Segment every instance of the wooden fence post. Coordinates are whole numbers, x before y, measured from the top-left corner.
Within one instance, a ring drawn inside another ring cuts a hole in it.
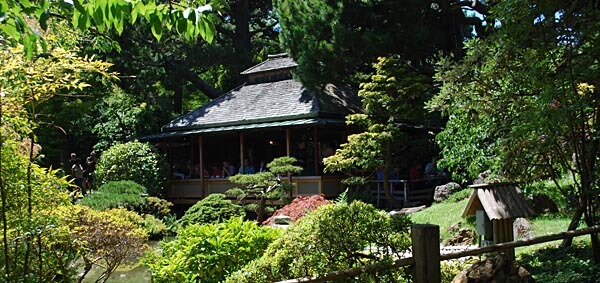
[[[440,255],[439,232],[439,226],[428,224],[416,224],[411,226],[412,248],[412,254],[415,262],[414,269],[414,283],[441,283]]]

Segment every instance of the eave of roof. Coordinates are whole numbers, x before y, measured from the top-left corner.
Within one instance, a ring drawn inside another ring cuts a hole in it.
[[[339,89],[332,85],[325,88],[319,92],[308,91],[301,83],[291,79],[247,85],[243,85],[224,94],[203,106],[193,111],[176,118],[162,128],[163,132],[219,127],[238,125],[311,118],[332,118],[343,119],[347,114],[360,112],[360,102],[355,93],[347,89]]]
[[[265,129],[271,128],[288,127],[308,125],[345,125],[344,120],[338,119],[316,118],[306,118],[304,119],[288,120],[272,122],[267,122],[247,124],[226,125],[222,126],[205,128],[199,128],[183,130],[172,131],[140,137],[139,140],[144,141],[165,138],[186,136],[200,134],[222,132],[226,132],[250,130]]]
[[[490,220],[499,219],[514,219],[520,217],[530,217],[535,215],[525,199],[521,194],[520,189],[512,183],[500,183],[496,184],[484,184],[469,186],[474,189],[469,199],[462,216],[463,217],[474,215],[476,210],[484,209]]]

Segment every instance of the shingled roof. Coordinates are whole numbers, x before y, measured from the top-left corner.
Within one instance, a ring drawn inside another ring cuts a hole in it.
[[[311,91],[289,76],[282,78],[280,76],[268,81],[245,84],[226,93],[197,109],[175,119],[163,127],[163,132],[176,131],[256,124],[269,123],[294,120],[313,121],[317,118],[324,118],[330,122],[335,121],[342,123],[346,114],[361,112],[360,101],[355,91],[348,88],[339,88],[330,84],[318,91]],[[292,59],[282,55],[277,55],[260,64],[246,70],[241,74],[252,74],[280,72],[288,72],[297,65]]]
[[[288,57],[286,53],[281,54],[269,55],[267,60],[248,69],[240,73],[243,75],[246,75],[283,69],[289,69],[297,67],[298,65],[293,59]]]
[[[496,184],[482,184],[469,186],[474,190],[469,199],[462,216],[463,217],[476,214],[476,210],[484,210],[490,220],[499,219],[514,219],[520,217],[527,217],[536,216],[522,195],[520,190],[515,184],[509,183],[500,183]]]

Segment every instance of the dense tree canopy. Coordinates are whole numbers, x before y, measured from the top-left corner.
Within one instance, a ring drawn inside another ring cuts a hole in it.
[[[328,82],[338,83],[343,82],[358,85],[357,74],[368,71],[379,56],[400,55],[414,68],[430,75],[434,73],[430,61],[437,52],[460,52],[463,40],[471,35],[472,26],[481,26],[481,19],[473,16],[466,17],[462,9],[467,6],[485,13],[486,7],[477,1],[454,1],[450,0],[436,1],[395,1],[391,0],[377,1],[334,1],[326,0],[310,1],[278,0],[276,4],[276,10],[281,26],[281,40],[284,47],[299,64],[299,73],[302,80],[312,86],[318,86]]]
[[[596,87],[600,82],[598,57],[600,53],[599,8],[595,1],[500,1],[492,11],[497,21],[497,30],[484,39],[471,40],[466,47],[466,57],[457,63],[448,58],[440,61],[436,78],[442,85],[440,93],[430,103],[431,109],[441,110],[449,119],[445,129],[438,137],[443,153],[445,166],[472,177],[487,168],[509,179],[526,183],[537,180],[552,179],[564,194],[573,194],[579,199],[570,229],[574,229],[582,213],[588,226],[598,224],[598,201],[600,178],[600,145],[598,121],[600,110]],[[556,181],[565,176],[574,176],[574,188],[564,188]],[[600,253],[598,239],[595,235],[591,240],[600,263]]]
[[[362,184],[373,176],[378,169],[382,169],[386,198],[391,202],[393,206],[397,206],[390,190],[389,183],[391,169],[396,162],[395,158],[406,160],[415,157],[420,147],[427,147],[427,142],[420,141],[416,138],[402,131],[400,125],[404,123],[415,124],[426,124],[432,121],[431,115],[423,110],[424,102],[432,96],[432,88],[429,78],[410,69],[400,57],[381,57],[374,66],[376,70],[369,80],[361,85],[359,93],[365,113],[347,116],[348,124],[355,125],[365,132],[349,135],[347,143],[343,144],[334,155],[324,159],[326,172],[344,171],[351,176],[346,182]]]

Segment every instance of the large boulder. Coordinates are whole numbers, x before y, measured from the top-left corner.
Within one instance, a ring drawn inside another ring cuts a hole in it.
[[[490,258],[475,264],[459,273],[453,280],[452,283],[513,283],[523,283],[534,282],[534,281],[530,273],[524,268],[517,263],[501,255],[491,258]]]
[[[452,192],[457,191],[461,189],[461,187],[458,183],[451,182],[444,185],[437,186],[435,189],[433,199],[437,202],[441,202],[447,199],[452,193]]]

